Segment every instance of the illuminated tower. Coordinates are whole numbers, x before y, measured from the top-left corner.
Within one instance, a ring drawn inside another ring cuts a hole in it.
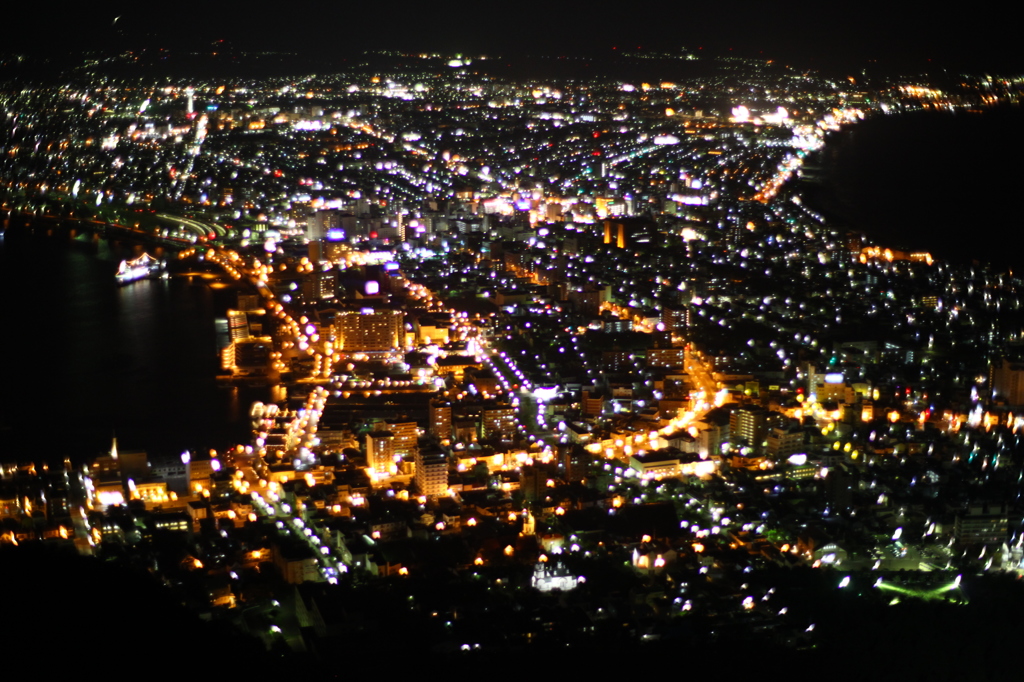
[[[194,89],[190,86],[185,89],[187,100],[187,108],[186,110],[188,114],[194,113]]]

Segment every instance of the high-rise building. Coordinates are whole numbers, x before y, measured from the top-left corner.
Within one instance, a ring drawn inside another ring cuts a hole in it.
[[[742,439],[753,449],[760,450],[767,434],[767,420],[768,414],[765,409],[757,406],[743,406],[733,411],[730,416],[730,439]]]
[[[672,307],[666,306],[662,311],[662,321],[667,331],[681,331],[691,326],[692,322],[692,314],[690,305],[685,305],[680,307]]]
[[[403,312],[395,310],[376,310],[367,308],[361,311],[346,311],[338,314],[334,322],[335,333],[343,349],[347,352],[371,351],[382,352],[398,349],[404,346],[401,342],[404,335],[404,327]]]
[[[452,408],[450,402],[437,399],[430,401],[429,414],[429,431],[430,435],[442,441],[452,438]]]
[[[394,435],[391,431],[377,430],[365,434],[365,447],[368,466],[379,475],[389,475],[394,473],[396,469],[394,458]]]
[[[511,439],[515,434],[516,426],[515,409],[508,405],[503,404],[490,407],[482,408],[480,424],[481,438],[485,438],[496,435],[506,439]]]
[[[337,289],[337,273],[331,270],[325,271],[317,271],[306,274],[302,281],[302,296],[304,301],[310,303],[314,303],[321,300],[335,298]]]
[[[419,435],[419,428],[416,422],[389,423],[386,424],[386,429],[393,434],[393,450],[395,455],[406,457],[412,456],[416,452]]]
[[[415,480],[421,494],[431,498],[446,495],[448,488],[448,466],[446,454],[439,448],[424,447],[416,449],[415,462]]]

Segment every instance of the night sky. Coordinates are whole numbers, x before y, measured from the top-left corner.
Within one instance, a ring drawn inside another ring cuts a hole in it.
[[[631,51],[687,48],[779,59],[817,68],[856,71],[872,61],[903,70],[963,69],[1014,72],[1024,70],[1017,34],[1024,18],[1024,7],[1017,3],[965,2],[955,11],[941,11],[939,4],[861,3],[758,2],[706,3],[647,0],[626,3],[566,2],[481,3],[464,1],[331,3],[292,0],[275,4],[249,2],[187,3],[103,3],[101,11],[88,4],[56,13],[42,3],[6,10],[0,49],[52,54],[69,49],[141,47],[189,50],[222,38],[238,50],[287,50],[328,57],[371,49],[458,51],[495,54],[608,55],[616,48]]]

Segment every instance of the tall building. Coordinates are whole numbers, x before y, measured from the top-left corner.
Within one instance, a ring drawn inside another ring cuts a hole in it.
[[[346,311],[338,314],[334,324],[336,336],[346,352],[370,351],[383,352],[394,350],[403,347],[404,325],[403,312],[395,310],[383,310],[365,309],[361,311]]]
[[[429,412],[429,431],[430,435],[442,441],[452,438],[452,408],[450,402],[433,398],[430,403]]]
[[[486,438],[494,435],[498,435],[506,440],[514,437],[516,429],[515,410],[510,406],[503,403],[492,407],[482,408],[480,426],[481,438]]]
[[[337,273],[331,270],[327,271],[318,270],[304,276],[302,280],[302,296],[304,301],[308,303],[314,303],[321,300],[335,298],[337,289]]]
[[[662,309],[662,321],[667,331],[681,331],[689,328],[692,324],[692,308],[688,303],[678,307],[666,306]]]
[[[767,420],[768,414],[765,409],[757,406],[743,406],[733,411],[730,416],[730,438],[735,440],[742,439],[751,447],[758,451],[762,449],[762,445],[767,435]]]
[[[442,496],[448,493],[448,466],[446,454],[439,448],[422,447],[416,449],[415,462],[415,480],[421,494],[431,498]]]
[[[395,472],[394,449],[394,434],[389,431],[377,430],[365,434],[365,447],[368,466],[379,475],[391,475]]]
[[[393,450],[395,455],[406,457],[412,456],[416,452],[419,435],[419,428],[416,422],[403,422],[399,423],[387,423],[385,428],[393,434]]]

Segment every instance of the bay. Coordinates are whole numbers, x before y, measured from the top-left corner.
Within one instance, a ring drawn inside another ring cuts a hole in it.
[[[141,254],[141,246],[96,239],[80,242],[59,234],[47,236],[45,227],[28,228],[20,225],[6,231],[0,243],[0,338],[0,461],[85,461],[108,449],[115,434],[121,449],[146,449],[152,457],[176,456],[186,449],[224,448],[248,440],[247,411],[253,399],[265,399],[265,391],[217,387],[215,377],[219,367],[219,350],[228,340],[224,311],[236,303],[236,291],[201,277],[177,275],[168,280],[145,280],[118,287],[113,275],[120,260]]]
[[[1024,182],[1024,109],[1018,106],[1001,106],[973,112],[924,111],[895,115],[875,116],[831,136],[819,157],[821,184],[806,186],[805,198],[828,217],[834,226],[864,233],[881,245],[926,250],[951,261],[991,263],[1001,269],[1024,266],[1022,197]]]

